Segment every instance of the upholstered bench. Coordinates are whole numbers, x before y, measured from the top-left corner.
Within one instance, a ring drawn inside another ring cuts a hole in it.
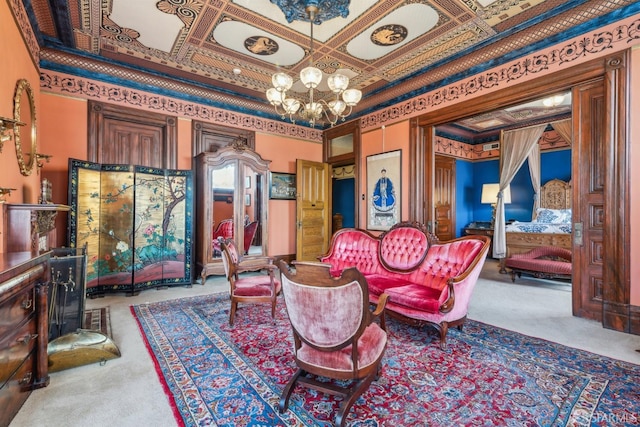
[[[402,222],[377,237],[362,229],[344,228],[335,233],[331,242],[329,252],[318,259],[331,265],[331,273],[338,277],[345,268],[356,267],[366,277],[370,302],[376,305],[382,294],[388,294],[386,312],[391,316],[418,326],[431,325],[439,332],[441,348],[446,348],[446,334],[450,326],[456,326],[461,329],[466,317],[470,297],[486,258],[490,239],[485,236],[467,236],[447,242],[439,242],[437,237],[428,232],[422,223]]]
[[[564,248],[549,246],[543,246],[531,250],[527,252],[513,255],[505,260],[505,266],[510,269],[512,281],[515,282],[516,274],[519,278],[524,273],[538,278],[551,279],[560,279],[571,280],[572,276],[572,255],[571,251]]]

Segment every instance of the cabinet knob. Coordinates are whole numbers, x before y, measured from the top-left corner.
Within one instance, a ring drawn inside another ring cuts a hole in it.
[[[22,302],[22,308],[26,310],[27,310],[31,308],[33,304],[33,300],[32,299],[28,299]]]

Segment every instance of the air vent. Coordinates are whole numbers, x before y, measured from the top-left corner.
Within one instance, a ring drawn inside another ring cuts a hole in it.
[[[494,143],[484,144],[483,147],[483,151],[489,151],[497,149],[499,149],[500,144],[498,143],[500,142],[496,142]]]

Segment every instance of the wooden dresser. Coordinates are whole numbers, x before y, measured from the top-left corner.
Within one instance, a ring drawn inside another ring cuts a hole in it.
[[[47,301],[47,284],[49,273],[49,253],[35,256],[28,252],[0,253],[0,427],[8,426],[10,422],[33,390],[49,384],[47,349],[48,340]]]

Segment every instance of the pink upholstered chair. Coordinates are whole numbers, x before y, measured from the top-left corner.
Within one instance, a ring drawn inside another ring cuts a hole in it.
[[[290,396],[297,384],[328,393],[344,396],[334,422],[338,426],[344,426],[347,414],[353,404],[379,374],[381,362],[387,345],[387,334],[384,319],[385,295],[381,296],[375,312],[370,312],[367,282],[363,275],[355,268],[346,269],[340,278],[330,275],[329,264],[313,263],[294,263],[295,272],[281,259],[278,265],[281,271],[283,292],[294,340],[294,356],[298,369],[283,390],[279,404],[281,414],[287,409]],[[319,381],[317,377],[348,381],[346,386],[336,382]],[[380,318],[380,325],[372,321]]]
[[[253,261],[250,267],[245,268],[240,265],[242,259],[238,252],[235,242],[231,239],[218,239],[223,253],[222,258],[226,276],[230,285],[230,291],[231,307],[230,311],[229,324],[233,325],[238,305],[238,303],[271,303],[271,317],[275,318],[275,311],[277,296],[281,289],[281,282],[276,276],[277,266],[273,264],[273,260],[268,257],[264,257],[264,263],[257,264]],[[266,270],[267,274],[239,275],[245,273],[257,270]]]

